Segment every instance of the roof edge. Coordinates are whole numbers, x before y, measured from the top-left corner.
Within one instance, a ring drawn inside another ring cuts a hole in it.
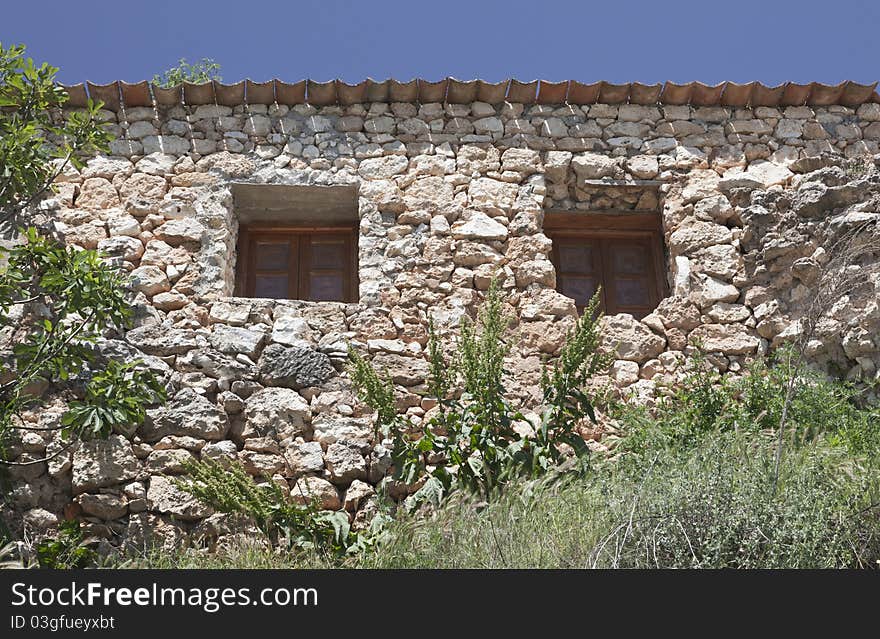
[[[61,86],[69,92],[69,106],[83,107],[89,99],[104,101],[105,108],[116,111],[125,107],[138,107],[212,104],[227,106],[246,104],[269,104],[326,106],[376,102],[456,103],[486,102],[492,104],[510,102],[526,104],[569,104],[573,105],[606,104],[721,106],[730,107],[845,106],[854,108],[869,102],[880,103],[876,82],[866,85],[847,80],[835,85],[816,83],[800,84],[789,82],[770,87],[759,82],[744,83],[724,82],[712,86],[697,82],[682,84],[670,82],[647,85],[639,83],[614,84],[604,81],[585,83],[573,80],[558,82],[539,80],[524,82],[513,79],[491,84],[482,80],[461,81],[451,77],[435,82],[418,79],[402,82],[392,79],[380,81],[367,79],[353,86],[338,79],[320,83],[309,79],[291,83],[275,79],[264,82],[255,82],[248,79],[230,85],[215,81],[198,84],[186,82],[169,89],[144,81],[133,83],[117,81],[102,85],[90,82]]]

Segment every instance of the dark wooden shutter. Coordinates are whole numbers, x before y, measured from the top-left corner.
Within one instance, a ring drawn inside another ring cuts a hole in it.
[[[242,232],[238,266],[241,289],[237,288],[238,294],[254,297],[319,301],[352,301],[357,298],[355,230],[316,229],[274,230],[245,228]]]
[[[251,240],[250,254],[252,258],[252,267],[250,273],[252,281],[248,287],[250,296],[280,299],[293,298],[297,297],[297,283],[291,274],[296,272],[298,259],[296,242],[292,242],[289,236],[279,235],[277,236],[256,236]]]
[[[580,232],[567,229],[554,229],[552,257],[556,270],[558,291],[574,300],[582,311],[601,284],[602,289],[600,301],[602,310],[607,314],[628,313],[641,319],[655,309],[666,289],[662,273],[662,245],[658,232],[616,232],[612,231]]]
[[[302,298],[315,301],[338,301],[347,299],[351,284],[350,264],[351,258],[351,237],[340,234],[316,234],[314,235],[303,235],[300,239],[301,256],[300,261],[300,285]]]
[[[659,301],[657,291],[651,243],[647,240],[625,239],[607,239],[603,243],[605,261],[604,266],[604,281],[606,289],[605,294],[607,313],[629,313],[637,317],[642,317],[652,311]]]
[[[579,308],[585,306],[595,293],[602,281],[602,266],[603,262],[600,242],[596,239],[578,238],[560,238],[554,241],[554,254],[557,271],[557,289],[563,294],[574,299]]]

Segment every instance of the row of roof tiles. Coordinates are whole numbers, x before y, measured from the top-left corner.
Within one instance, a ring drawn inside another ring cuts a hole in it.
[[[342,105],[370,102],[466,103],[478,101],[494,104],[505,102],[532,104],[657,104],[707,106],[826,106],[836,104],[855,107],[867,102],[880,102],[875,83],[866,86],[847,80],[837,85],[786,83],[771,87],[757,82],[741,84],[726,81],[712,87],[698,82],[679,84],[669,82],[650,85],[638,83],[614,84],[603,81],[587,84],[576,81],[551,82],[540,80],[523,82],[513,79],[491,84],[482,80],[461,81],[451,77],[435,82],[419,79],[403,82],[392,79],[381,81],[369,79],[353,85],[337,80],[322,82],[307,80],[291,83],[275,80],[256,82],[249,79],[233,84],[225,84],[215,81],[202,84],[183,83],[173,88],[164,88],[144,81],[132,84],[120,81],[99,85],[90,82],[67,86],[71,106],[84,106],[89,98],[103,101],[108,109],[117,110],[121,107],[219,104],[226,106],[245,104],[310,104],[315,106]]]

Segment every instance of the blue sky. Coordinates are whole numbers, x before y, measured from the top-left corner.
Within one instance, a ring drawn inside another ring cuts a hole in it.
[[[590,1],[542,0],[518,1],[462,0],[254,1],[153,0],[141,3],[74,0],[6,2],[0,17],[0,43],[26,43],[31,57],[60,67],[61,82],[141,80],[174,65],[179,58],[211,57],[221,64],[224,81],[310,78],[320,81],[338,78],[354,83],[367,77],[436,80],[447,76],[494,81],[508,78],[623,82],[760,81],[773,85],[784,81],[836,83],[847,79],[867,84],[880,78],[880,0],[770,0],[638,1],[616,0]]]

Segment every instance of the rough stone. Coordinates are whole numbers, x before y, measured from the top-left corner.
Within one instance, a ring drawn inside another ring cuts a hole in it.
[[[371,362],[376,369],[387,373],[395,384],[400,384],[404,386],[414,386],[424,382],[428,373],[428,364],[422,357],[410,357],[388,353],[378,353]]]
[[[151,297],[159,293],[170,290],[171,286],[169,281],[165,272],[154,266],[142,266],[131,272],[130,276],[133,290],[142,292],[146,295]]]
[[[154,231],[155,238],[163,241],[172,246],[177,246],[188,243],[200,243],[205,233],[205,228],[201,223],[191,218],[169,220]]]
[[[258,364],[260,376],[264,384],[272,386],[282,386],[295,389],[320,385],[336,373],[328,357],[323,353],[307,348],[296,346],[286,347],[280,344],[270,344],[263,351]]]
[[[77,200],[77,206],[84,209],[104,209],[116,207],[120,206],[120,200],[116,188],[105,178],[96,177],[84,180],[80,187],[80,191]]]
[[[324,468],[324,462],[321,445],[317,440],[312,442],[292,443],[285,451],[285,457],[291,472],[295,478],[305,474],[321,473]]]
[[[306,433],[307,427],[311,419],[311,414],[308,403],[294,390],[287,388],[266,388],[256,392],[246,399],[244,413],[246,424],[245,434],[249,437],[268,437],[274,434],[288,440]]]
[[[74,494],[90,491],[127,482],[137,478],[141,472],[138,461],[128,440],[119,435],[111,435],[107,440],[98,439],[82,442],[73,455],[71,485]]]
[[[242,353],[252,358],[256,356],[265,339],[265,333],[244,328],[224,325],[216,323],[209,339],[212,346],[221,352],[229,354],[235,354]]]
[[[484,213],[476,211],[473,211],[466,222],[456,222],[451,228],[451,233],[454,238],[459,239],[502,240],[507,238],[508,232],[507,227],[497,222]]]
[[[729,244],[733,238],[730,229],[722,225],[699,220],[695,220],[689,224],[682,225],[671,234],[669,242],[670,249],[677,254],[687,254],[704,247],[719,244]]]
[[[342,504],[338,491],[334,485],[328,481],[318,477],[310,476],[304,476],[297,480],[291,489],[291,498],[300,503],[309,505],[315,502],[319,508],[329,510],[337,510],[341,508]]]
[[[571,166],[579,178],[584,179],[596,179],[613,176],[617,166],[617,162],[612,158],[601,154],[589,152],[585,152],[573,156],[571,160]]]
[[[110,520],[117,519],[128,513],[128,505],[126,500],[118,495],[108,494],[93,494],[83,493],[76,499],[85,514],[105,520]]]
[[[194,459],[193,454],[187,450],[181,449],[168,449],[166,450],[155,450],[150,453],[146,461],[147,468],[151,474],[183,474],[187,472],[186,465]]]
[[[191,436],[208,440],[219,440],[224,438],[228,429],[227,417],[224,411],[191,388],[184,388],[179,391],[161,408],[147,410],[147,417],[139,430],[141,437],[146,441],[156,441],[169,435]]]
[[[409,162],[407,158],[403,156],[393,155],[385,157],[366,159],[361,162],[358,168],[358,174],[363,178],[372,180],[377,179],[386,179],[398,174],[403,173],[408,168]]]
[[[367,419],[350,417],[332,417],[323,415],[313,421],[314,439],[325,447],[338,442],[354,446],[363,452],[369,448],[373,438],[373,431],[371,423]]]
[[[154,324],[131,329],[126,334],[126,340],[140,350],[150,355],[167,356],[186,352],[192,349],[204,346],[207,340],[194,331],[186,329],[178,329],[158,324]]]
[[[163,476],[152,476],[150,482],[147,497],[148,506],[150,510],[169,515],[181,521],[195,521],[209,516],[213,512],[211,508],[201,503],[198,499],[174,485],[173,481]]]
[[[344,509],[351,513],[356,512],[361,505],[376,494],[375,489],[369,484],[361,480],[355,479],[348,488],[345,493],[344,502]]]
[[[329,480],[335,484],[347,485],[356,479],[366,479],[367,473],[367,466],[366,461],[357,449],[342,443],[333,443],[328,447],[323,459],[329,472]]]
[[[720,352],[730,355],[742,355],[755,353],[759,345],[759,339],[739,324],[707,324],[698,327],[691,332],[690,337],[691,341],[700,343],[705,350],[711,352]]]
[[[629,313],[602,317],[601,327],[602,333],[602,349],[607,352],[615,352],[617,359],[633,361],[641,363],[658,356],[664,349],[666,345],[666,340],[655,334],[647,327],[636,320]]]

